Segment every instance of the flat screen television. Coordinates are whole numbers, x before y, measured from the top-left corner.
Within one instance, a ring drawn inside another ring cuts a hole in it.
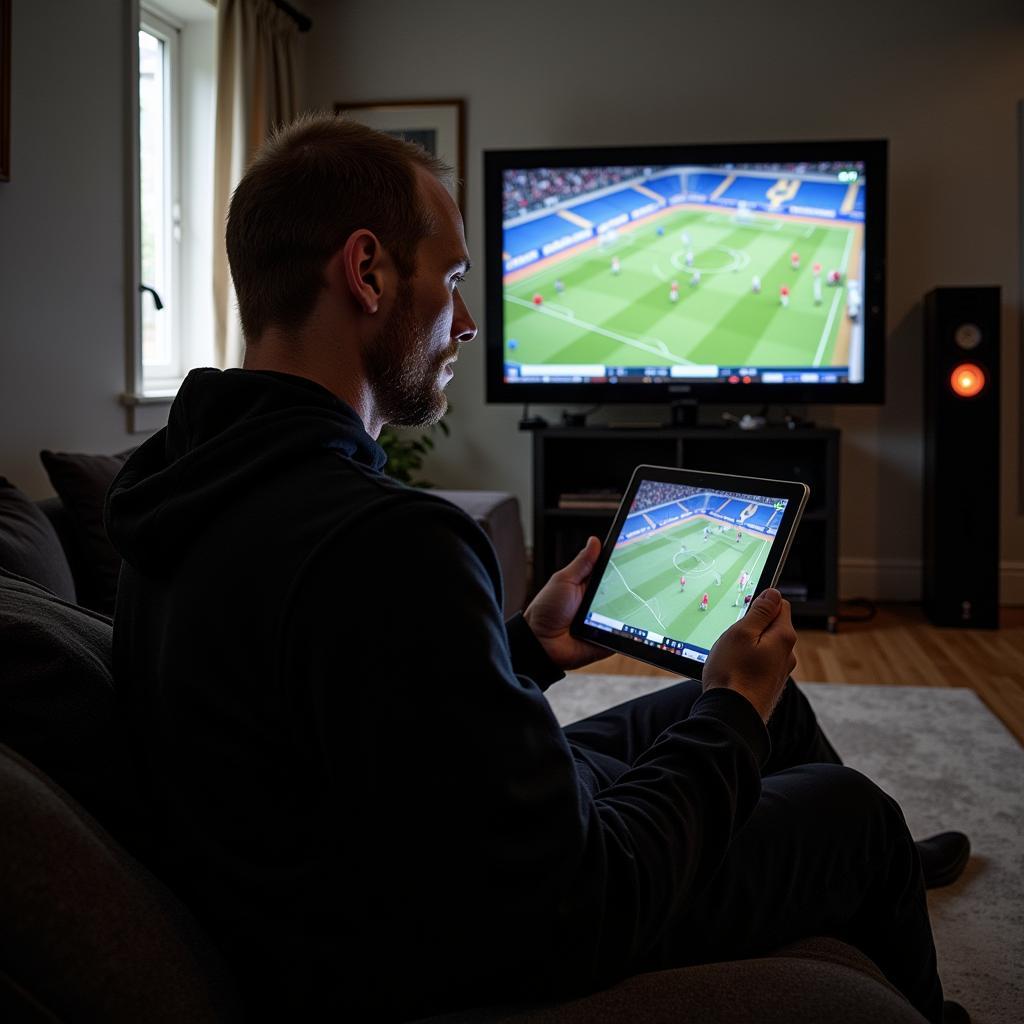
[[[486,394],[489,402],[524,403],[688,402],[789,404],[876,403],[883,401],[887,142],[880,140],[485,151]]]

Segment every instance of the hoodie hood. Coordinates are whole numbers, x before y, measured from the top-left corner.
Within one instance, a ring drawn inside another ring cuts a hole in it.
[[[321,385],[302,377],[269,371],[197,369],[187,375],[171,407],[168,423],[134,452],[116,477],[107,496],[104,520],[109,538],[123,558],[143,573],[160,575],[179,559],[197,533],[211,518],[260,481],[325,447],[379,472],[387,461],[383,449],[367,434],[356,412]]]

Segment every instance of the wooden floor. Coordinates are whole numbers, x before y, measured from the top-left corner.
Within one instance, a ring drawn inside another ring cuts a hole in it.
[[[952,686],[972,688],[1024,745],[1024,608],[1002,609],[1000,630],[941,629],[928,623],[917,605],[885,604],[878,607],[877,614],[868,622],[842,622],[836,635],[810,628],[798,631],[798,664],[793,676],[799,681],[835,683]],[[616,674],[671,675],[621,655],[614,655],[590,670]],[[842,607],[841,612],[860,614],[860,609]]]

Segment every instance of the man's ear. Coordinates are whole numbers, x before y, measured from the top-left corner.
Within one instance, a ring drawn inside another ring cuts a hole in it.
[[[377,312],[389,287],[393,263],[377,237],[368,229],[361,229],[352,233],[341,248],[329,260],[325,270],[328,286],[348,293],[362,312],[373,315]]]

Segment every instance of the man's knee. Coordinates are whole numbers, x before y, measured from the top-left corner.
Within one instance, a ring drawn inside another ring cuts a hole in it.
[[[841,832],[854,831],[872,845],[877,844],[885,847],[902,840],[911,842],[903,813],[897,802],[863,774],[847,766],[832,764],[800,765],[781,774],[775,779],[784,779],[788,797],[806,805],[802,808],[811,827]]]

